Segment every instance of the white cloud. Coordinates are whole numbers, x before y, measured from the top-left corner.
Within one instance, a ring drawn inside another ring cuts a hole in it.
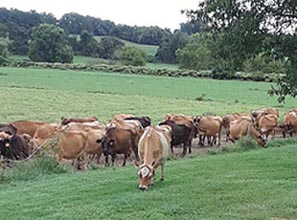
[[[187,17],[179,12],[183,9],[196,9],[198,4],[199,0],[123,0],[71,0],[15,0],[0,0],[0,7],[12,8],[16,8],[24,11],[35,10],[38,12],[43,12],[52,13],[59,19],[64,13],[75,12],[84,15],[88,15],[112,21],[118,24],[122,24],[144,26],[159,26],[163,28],[167,27],[173,30],[179,27],[179,23],[187,21]]]

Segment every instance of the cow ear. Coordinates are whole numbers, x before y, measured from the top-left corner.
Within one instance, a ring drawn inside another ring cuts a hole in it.
[[[139,168],[140,165],[139,161],[135,160],[134,161],[134,166],[135,168]]]

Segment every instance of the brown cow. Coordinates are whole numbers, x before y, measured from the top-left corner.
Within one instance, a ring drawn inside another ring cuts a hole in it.
[[[149,185],[154,185],[154,178],[156,169],[160,164],[161,168],[161,176],[160,180],[163,181],[164,179],[164,165],[166,160],[170,154],[171,130],[170,126],[163,125],[156,127],[147,127],[144,132],[139,141],[138,146],[138,153],[141,160],[141,164],[135,161],[135,165],[139,168],[138,174],[139,178],[139,190],[146,190]]]
[[[17,130],[17,134],[21,135],[22,134],[27,134],[33,137],[35,133],[38,128],[44,125],[46,125],[49,123],[39,121],[35,121],[19,120],[20,121],[15,121],[11,123]]]
[[[164,121],[159,124],[166,122],[167,121],[173,121],[177,124],[184,125],[190,128],[190,133],[188,137],[188,141],[187,145],[189,146],[189,153],[191,153],[191,147],[193,138],[196,137],[197,132],[197,128],[195,126],[194,121],[194,117],[190,116],[184,116],[186,115],[179,113],[181,114],[174,114],[170,113],[165,116]]]
[[[293,136],[293,132],[295,134],[297,134],[297,110],[290,110],[290,111],[284,114],[283,124],[279,126],[283,129],[282,133],[284,138],[286,137],[286,132],[289,132],[291,138]]]
[[[138,141],[137,135],[139,134],[138,131],[130,128],[124,128],[120,126],[113,126],[107,128],[105,135],[102,141],[103,151],[105,158],[105,163],[108,167],[109,163],[108,160],[108,156],[111,155],[112,159],[112,166],[114,166],[114,162],[117,154],[124,154],[124,160],[122,166],[125,166],[126,162],[126,159],[130,156],[131,150],[132,149],[137,159],[138,159],[137,146],[137,139]]]
[[[22,160],[27,158],[30,154],[31,153],[28,144],[31,138],[28,134],[24,134],[20,135],[17,134],[11,135],[5,132],[0,132],[0,155],[2,155],[5,159],[16,160]]]
[[[223,125],[223,120],[221,117],[217,116],[203,116],[195,119],[196,126],[198,127],[199,135],[199,143],[202,147],[204,145],[204,141],[206,136],[210,142],[209,144],[212,146],[216,140],[217,136],[218,138],[218,146],[220,146],[221,133],[222,123]],[[211,139],[212,137],[212,141]]]
[[[230,139],[234,144],[235,140],[237,140],[245,136],[250,136],[255,139],[258,144],[263,147],[266,147],[266,143],[259,132],[258,132],[254,126],[254,124],[248,120],[242,119],[240,120],[236,120],[232,122],[231,121],[230,134]]]

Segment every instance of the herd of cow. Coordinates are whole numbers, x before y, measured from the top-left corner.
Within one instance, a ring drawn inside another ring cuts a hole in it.
[[[117,154],[124,154],[123,167],[126,163],[126,159],[130,156],[132,150],[136,158],[134,163],[138,168],[139,184],[139,188],[143,190],[148,188],[148,186],[153,184],[155,171],[159,165],[161,168],[161,180],[164,180],[164,164],[170,153],[173,153],[173,147],[178,146],[182,146],[183,150],[182,154],[191,153],[191,146],[194,138],[199,137],[199,146],[207,145],[211,146],[216,145],[220,146],[222,126],[224,127],[226,135],[226,141],[230,141],[234,142],[244,136],[249,136],[254,139],[261,146],[265,148],[269,135],[275,136],[276,129],[282,131],[284,138],[288,132],[292,136],[297,133],[297,109],[290,110],[289,112],[285,113],[282,124],[278,124],[279,114],[278,109],[274,108],[264,108],[266,109],[255,110],[248,114],[237,113],[227,115],[223,117],[215,116],[200,116],[194,117],[181,114],[169,114],[165,116],[164,120],[156,126],[151,126],[151,121],[148,116],[140,117],[124,114],[115,115],[108,124],[101,124],[96,117],[67,119],[62,117],[59,123],[51,123],[36,121],[28,121],[22,120],[0,125],[0,154],[3,159],[8,161],[15,160],[25,160],[30,157],[38,151],[56,147],[57,151],[57,158],[60,162],[64,159],[73,161],[73,166],[77,169],[85,169],[90,162],[95,159],[99,162],[102,152],[105,157],[105,164],[109,166],[109,156],[110,154],[113,167]],[[55,144],[50,144],[53,140],[57,140]]]

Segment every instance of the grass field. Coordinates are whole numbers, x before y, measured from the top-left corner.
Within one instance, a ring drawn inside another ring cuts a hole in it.
[[[138,115],[149,115],[155,123],[159,121],[168,113],[183,113],[189,115],[200,115],[206,113],[213,113],[220,115],[236,112],[248,112],[253,109],[271,106],[279,106],[275,98],[267,97],[266,90],[270,87],[269,83],[258,82],[224,81],[198,78],[177,78],[142,76],[96,72],[63,71],[46,69],[0,68],[0,88],[1,92],[0,121],[4,122],[19,119],[35,119],[53,122],[59,120],[62,115],[69,117],[81,117],[94,115],[104,122],[108,120],[116,113],[132,113]],[[288,99],[285,105],[279,108],[283,112],[294,107],[296,108],[296,100]]]
[[[146,192],[138,192],[136,170],[131,165],[124,168],[118,167],[114,170],[107,168],[78,172],[69,171],[65,173],[47,175],[45,171],[33,164],[27,171],[34,173],[30,175],[21,170],[10,181],[2,182],[0,172],[0,219],[159,219],[262,219],[276,220],[289,219],[297,219],[297,204],[296,141],[272,144],[266,149],[259,148],[246,152],[199,156],[168,161],[165,168],[165,179],[163,183],[157,181],[154,187]],[[260,82],[220,81],[211,79],[158,77],[98,72],[66,71],[26,68],[0,68],[0,123],[21,119],[41,120],[52,122],[58,122],[61,116],[74,117],[96,116],[102,121],[107,121],[116,113],[132,113],[138,115],[150,115],[155,125],[168,113],[183,113],[189,115],[200,115],[204,113],[214,113],[221,115],[233,112],[248,112],[252,109],[270,106],[278,106],[277,100],[266,95],[266,91],[271,84]],[[280,107],[281,113],[296,106],[296,100],[288,99],[285,105]],[[34,175],[35,169],[40,170]]]
[[[42,175],[30,181],[17,181],[12,184],[6,184],[0,185],[0,219],[101,219],[156,219],[160,220],[167,219],[220,219],[233,220],[243,219],[264,220],[297,219],[297,192],[296,159],[297,149],[295,145],[290,145],[280,148],[257,149],[250,152],[222,154],[214,156],[204,155],[199,157],[167,161],[165,169],[165,182],[157,180],[153,189],[141,193],[137,187],[137,170],[131,166],[123,168],[94,170],[86,172],[80,172],[55,175]],[[159,170],[156,175],[159,179]]]

